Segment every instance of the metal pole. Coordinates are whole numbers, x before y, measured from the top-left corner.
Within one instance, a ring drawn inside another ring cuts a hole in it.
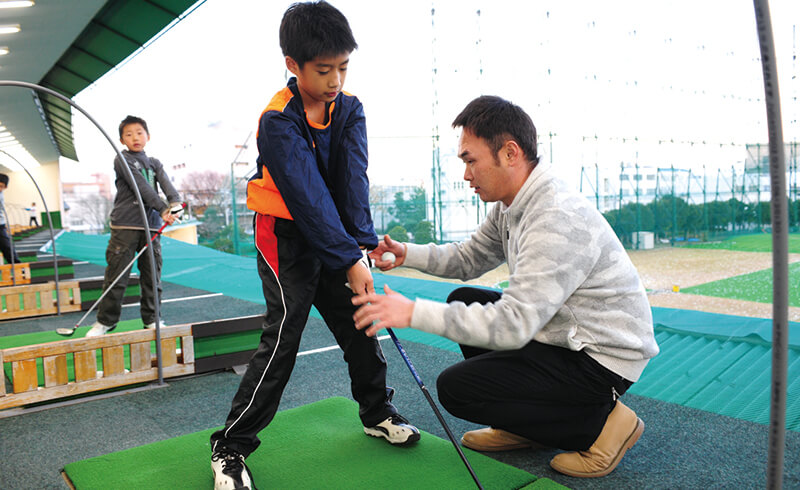
[[[232,233],[233,239],[234,253],[238,256],[240,251],[239,242],[239,231],[237,214],[236,209],[236,182],[234,174],[234,167],[238,160],[243,150],[247,148],[247,144],[252,133],[252,130],[248,135],[244,143],[240,146],[239,151],[231,164],[231,185],[232,207],[232,214],[233,222],[232,220],[233,229]]]
[[[764,0],[754,0],[755,15],[761,54],[769,138],[769,146],[771,194],[771,203],[773,278],[772,378],[767,471],[767,488],[778,489],[782,487],[784,459],[788,357],[788,237],[785,165],[777,68],[768,2]]]
[[[7,80],[0,80],[0,86],[15,86],[45,92],[67,103],[82,113],[91,122],[96,126],[113,148],[121,162],[126,163],[125,159],[111,138],[90,114],[69,98],[56,91],[33,83]],[[163,385],[163,373],[160,328],[160,298],[158,298],[158,288],[153,247],[148,247],[148,253],[150,257],[153,291],[156,296],[155,300],[156,346],[158,381],[158,385]],[[138,202],[141,216],[148,240],[153,240],[142,198],[132,173],[128,165],[122,165],[126,170],[126,175]]]

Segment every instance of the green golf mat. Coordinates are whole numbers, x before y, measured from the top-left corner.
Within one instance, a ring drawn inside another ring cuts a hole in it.
[[[366,436],[359,421],[357,404],[348,398],[335,397],[277,413],[272,423],[259,435],[264,444],[247,458],[247,463],[259,488],[293,489],[319,488],[334,489],[370,488],[391,489],[412,489],[474,488],[475,484],[451,442],[423,432],[419,442],[408,447],[393,447],[381,439]],[[209,437],[215,428],[68,464],[63,471],[76,489],[142,488],[153,489],[163,488],[204,489],[213,487],[210,457]],[[485,488],[498,489],[561,489],[565,487],[551,480],[537,477],[517,468],[494,460],[482,454],[464,449],[471,466]]]

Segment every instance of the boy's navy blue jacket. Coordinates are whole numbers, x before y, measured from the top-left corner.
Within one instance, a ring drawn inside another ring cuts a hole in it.
[[[258,150],[257,171],[248,184],[248,207],[259,213],[293,220],[311,247],[315,248],[323,264],[331,270],[346,270],[362,257],[360,245],[370,249],[377,247],[377,238],[369,209],[369,185],[367,174],[368,157],[365,118],[362,105],[355,96],[341,92],[328,107],[328,124],[320,125],[307,119],[295,77],[291,78],[286,87],[277,93],[261,115],[257,137]]]

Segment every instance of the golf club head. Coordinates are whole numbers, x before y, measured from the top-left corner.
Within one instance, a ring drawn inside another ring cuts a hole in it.
[[[72,336],[75,332],[78,327],[77,324],[75,327],[69,328],[58,328],[56,329],[56,333],[63,336]]]

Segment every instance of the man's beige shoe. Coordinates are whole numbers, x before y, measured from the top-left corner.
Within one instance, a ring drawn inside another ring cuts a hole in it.
[[[477,451],[490,452],[542,447],[540,444],[525,438],[500,429],[490,428],[484,428],[467,432],[461,437],[461,442],[464,446]]]
[[[550,462],[550,466],[558,472],[575,477],[589,478],[605,476],[615,469],[628,449],[636,443],[644,430],[644,422],[630,409],[618,401],[616,405],[610,414],[600,434],[594,443],[587,451],[569,452],[556,455]]]

